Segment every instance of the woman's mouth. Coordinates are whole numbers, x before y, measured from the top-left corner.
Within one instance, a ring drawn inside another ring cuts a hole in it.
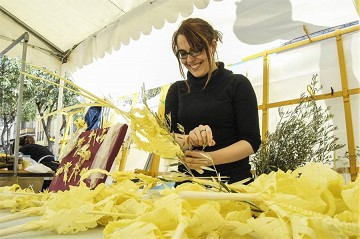
[[[189,68],[190,68],[195,71],[199,69],[201,64],[202,63],[198,63],[189,65],[188,64]]]

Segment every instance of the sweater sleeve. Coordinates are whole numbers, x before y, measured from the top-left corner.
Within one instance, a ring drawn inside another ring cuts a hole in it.
[[[171,132],[179,133],[178,128],[177,130],[178,114],[179,105],[178,98],[178,90],[177,83],[175,82],[169,87],[165,100],[165,116],[170,115],[171,122],[168,122],[171,127]]]
[[[234,89],[234,109],[237,119],[239,132],[239,136],[240,140],[244,140],[248,142],[252,147],[255,153],[257,151],[261,143],[261,139],[259,125],[258,107],[256,95],[251,83],[245,76],[241,75],[237,75],[236,82]]]

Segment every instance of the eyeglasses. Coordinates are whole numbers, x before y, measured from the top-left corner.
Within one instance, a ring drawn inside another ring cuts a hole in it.
[[[201,54],[203,49],[195,49],[197,50],[192,50],[188,52],[187,52],[184,50],[179,50],[177,53],[177,57],[180,59],[186,59],[188,56],[189,55],[193,57],[199,56]]]

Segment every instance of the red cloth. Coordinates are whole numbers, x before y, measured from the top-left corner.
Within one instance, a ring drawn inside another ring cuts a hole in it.
[[[85,131],[78,136],[78,142],[80,142],[79,140],[84,139],[84,142],[80,145],[76,145],[72,151],[66,156],[62,159],[59,167],[49,187],[49,191],[55,191],[55,192],[59,190],[63,191],[68,190],[70,186],[75,186],[79,185],[80,175],[81,170],[85,168],[91,169],[90,168],[99,149],[103,141],[100,143],[93,139],[98,136],[108,132],[109,128],[102,129],[97,129],[89,131]],[[105,170],[110,171],[112,165],[120,149],[125,137],[128,126],[124,123],[120,128],[114,144],[108,155],[107,160],[106,166]],[[73,173],[75,166],[81,159],[81,157],[75,153],[77,150],[87,143],[91,146],[87,149],[91,151],[91,157],[83,162],[80,167],[77,174]],[[63,170],[68,162],[72,163],[67,173],[67,179],[64,183],[64,178],[65,174]],[[101,183],[105,182],[106,178],[106,174],[105,177],[97,182],[96,186]],[[96,137],[92,137],[89,135],[96,133]],[[89,182],[85,180],[86,185],[89,187]]]

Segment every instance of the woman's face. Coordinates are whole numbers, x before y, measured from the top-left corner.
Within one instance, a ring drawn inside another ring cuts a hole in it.
[[[209,73],[209,62],[206,55],[205,50],[202,50],[200,55],[196,56],[191,56],[189,53],[185,59],[180,59],[181,63],[185,66],[190,73],[196,77],[200,77],[204,76]],[[178,35],[177,40],[177,45],[178,51],[182,51],[189,52],[194,50],[196,49],[191,49],[191,48],[187,40],[184,35]]]

